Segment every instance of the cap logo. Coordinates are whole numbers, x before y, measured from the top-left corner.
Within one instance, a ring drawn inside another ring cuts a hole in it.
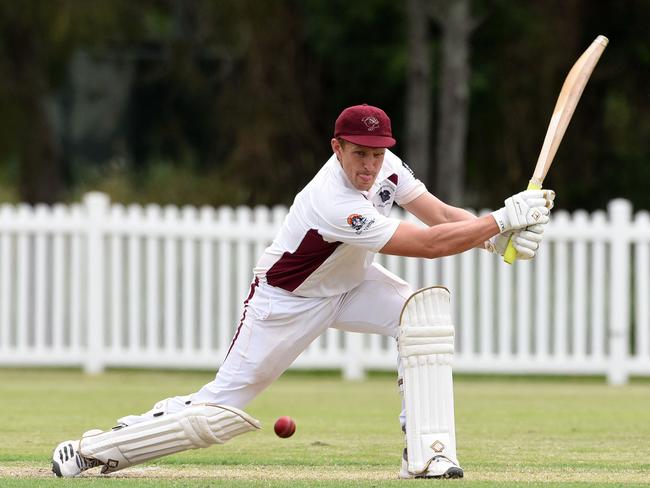
[[[362,121],[366,126],[368,130],[369,131],[373,131],[379,127],[379,121],[376,117],[372,116],[367,116],[362,119]]]

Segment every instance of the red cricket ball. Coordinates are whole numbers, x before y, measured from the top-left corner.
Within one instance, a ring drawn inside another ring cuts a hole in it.
[[[286,438],[291,437],[294,433],[296,429],[296,423],[291,417],[287,416],[282,416],[276,420],[274,426],[274,430],[277,436],[282,438]]]

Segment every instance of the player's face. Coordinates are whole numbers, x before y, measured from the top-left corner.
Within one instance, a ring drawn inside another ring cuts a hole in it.
[[[332,147],[337,156],[346,175],[355,188],[359,190],[366,191],[371,188],[383,164],[386,148],[375,148],[360,146],[346,141],[342,146],[336,139],[332,139]]]

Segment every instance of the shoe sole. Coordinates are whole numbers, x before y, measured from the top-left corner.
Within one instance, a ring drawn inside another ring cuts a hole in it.
[[[458,479],[463,478],[464,474],[463,470],[458,468],[450,468],[446,473],[441,476],[441,478],[448,479]]]
[[[405,476],[403,473],[400,473],[399,478],[402,479],[459,479],[463,478],[464,474],[463,469],[459,468],[452,467],[443,474],[439,475],[418,475],[414,476],[409,474]]]

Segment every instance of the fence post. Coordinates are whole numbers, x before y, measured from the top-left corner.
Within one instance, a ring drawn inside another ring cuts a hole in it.
[[[365,370],[362,358],[363,358],[363,337],[360,333],[346,332],[345,342],[345,346],[343,370],[343,377],[345,380],[358,381],[365,379]]]
[[[85,206],[87,222],[86,231],[86,259],[84,264],[87,292],[87,308],[86,325],[87,347],[83,368],[87,374],[100,374],[104,369],[104,321],[105,310],[104,303],[104,279],[105,261],[103,224],[109,211],[109,199],[107,195],[97,192],[91,192],[84,196],[83,201]]]
[[[608,383],[612,385],[621,385],[627,383],[628,379],[627,363],[629,359],[630,321],[630,240],[629,229],[632,217],[632,206],[629,201],[622,199],[615,199],[609,203],[608,209],[611,225],[610,271],[611,275],[610,284],[610,298],[608,336],[609,350],[609,362],[607,374]]]

